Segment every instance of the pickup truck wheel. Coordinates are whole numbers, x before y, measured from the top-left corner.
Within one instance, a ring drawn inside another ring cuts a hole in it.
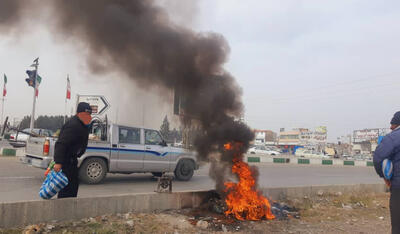
[[[105,177],[107,172],[107,167],[106,163],[103,159],[97,158],[90,158],[86,160],[85,160],[80,167],[79,172],[79,178],[80,178],[82,182],[89,184],[96,184],[102,182],[102,181]]]
[[[191,179],[194,173],[194,164],[192,161],[188,160],[183,160],[179,161],[177,166],[174,172],[176,178],[181,181],[187,181]]]

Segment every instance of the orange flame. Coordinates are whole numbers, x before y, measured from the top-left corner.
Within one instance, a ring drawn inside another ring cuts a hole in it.
[[[275,217],[271,212],[270,202],[255,189],[256,182],[248,164],[239,159],[240,153],[238,149],[241,145],[239,142],[234,145],[229,143],[224,145],[226,150],[235,150],[235,156],[233,160],[232,172],[238,175],[239,179],[239,183],[229,182],[225,182],[225,192],[228,193],[225,201],[228,208],[224,215],[234,215],[239,220],[260,220],[265,217],[267,219],[274,219]]]

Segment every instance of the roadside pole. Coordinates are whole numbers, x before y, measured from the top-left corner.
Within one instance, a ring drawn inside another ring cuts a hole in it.
[[[65,124],[66,120],[67,110],[67,99],[65,99],[65,108],[64,115],[64,119],[63,123]]]
[[[2,105],[1,120],[1,124],[5,123],[4,122],[4,108],[5,98],[3,95],[2,101]]]
[[[1,117],[1,121],[0,125],[2,125],[4,122],[4,112],[5,98],[7,94],[6,86],[7,82],[7,77],[4,73],[3,87],[2,98],[2,106]]]
[[[74,109],[74,113],[78,112],[77,111],[77,107],[79,103],[79,100],[80,96],[78,93],[76,96],[76,103]]]
[[[67,102],[69,89],[68,91],[69,86],[68,88],[69,82],[69,73],[67,76],[67,91],[65,101],[64,117],[63,123],[64,125],[66,121],[67,109]]]
[[[34,60],[34,64],[30,65],[33,67],[35,67],[35,71],[34,84],[33,99],[33,103],[30,125],[30,132],[32,133],[34,126],[35,111],[36,101],[36,92],[38,84],[37,85],[38,68],[38,64],[39,66],[38,59],[40,58],[38,58]]]

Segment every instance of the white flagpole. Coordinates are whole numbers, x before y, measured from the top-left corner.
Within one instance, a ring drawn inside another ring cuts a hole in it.
[[[64,120],[64,125],[66,121],[67,109],[67,98],[65,101],[65,107]]]
[[[69,87],[68,86],[69,74],[67,74],[67,90],[65,96],[66,94],[65,99],[65,106],[64,121],[64,125],[66,121],[67,109],[67,99],[68,89]]]
[[[36,99],[36,93],[37,85],[38,67],[39,64],[38,61],[39,58],[38,58],[34,60],[35,63],[31,65],[34,67],[35,67],[35,71],[36,71],[34,79],[35,79],[34,82],[35,85],[33,93],[33,104],[31,117],[30,126],[30,130],[31,134],[33,132],[34,124],[35,113]]]
[[[5,98],[3,94],[2,103],[2,107],[1,120],[1,124],[5,123],[2,121],[4,121],[3,116],[4,118],[4,108]]]
[[[3,83],[3,90],[2,105],[1,120],[1,121],[0,125],[4,123],[3,120],[4,122],[4,107],[5,99],[4,92],[6,88],[6,83],[5,79],[7,78],[4,78]]]

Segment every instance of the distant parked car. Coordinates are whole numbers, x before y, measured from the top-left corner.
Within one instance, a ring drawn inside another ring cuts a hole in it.
[[[31,132],[29,128],[22,130],[22,132],[15,132],[10,135],[9,144],[16,148],[23,147],[27,146],[26,145],[26,143],[29,137],[29,135],[23,132]],[[52,130],[46,129],[33,129],[32,132],[34,134],[37,136],[49,137],[53,135],[53,134]]]
[[[176,143],[172,143],[171,146],[176,147],[183,148],[184,147],[183,142],[174,142]]]
[[[364,160],[364,156],[362,155],[356,155],[355,154],[354,159],[358,161],[363,161]]]
[[[280,155],[280,152],[277,151],[265,146],[253,146],[255,147],[251,147],[248,151],[248,153],[253,154],[259,154],[276,155]]]
[[[361,161],[368,160],[372,160],[372,159],[371,155],[365,154],[356,154],[358,155],[354,155],[354,159],[357,160]]]
[[[272,146],[266,146],[267,148],[273,151],[278,151],[276,152],[282,153],[282,149],[278,148],[280,147]]]
[[[343,159],[346,160],[354,160],[354,157],[349,155],[343,155]]]
[[[296,150],[295,155],[299,157],[310,158],[330,158],[330,156],[326,155],[323,154],[323,153],[311,150]]]

